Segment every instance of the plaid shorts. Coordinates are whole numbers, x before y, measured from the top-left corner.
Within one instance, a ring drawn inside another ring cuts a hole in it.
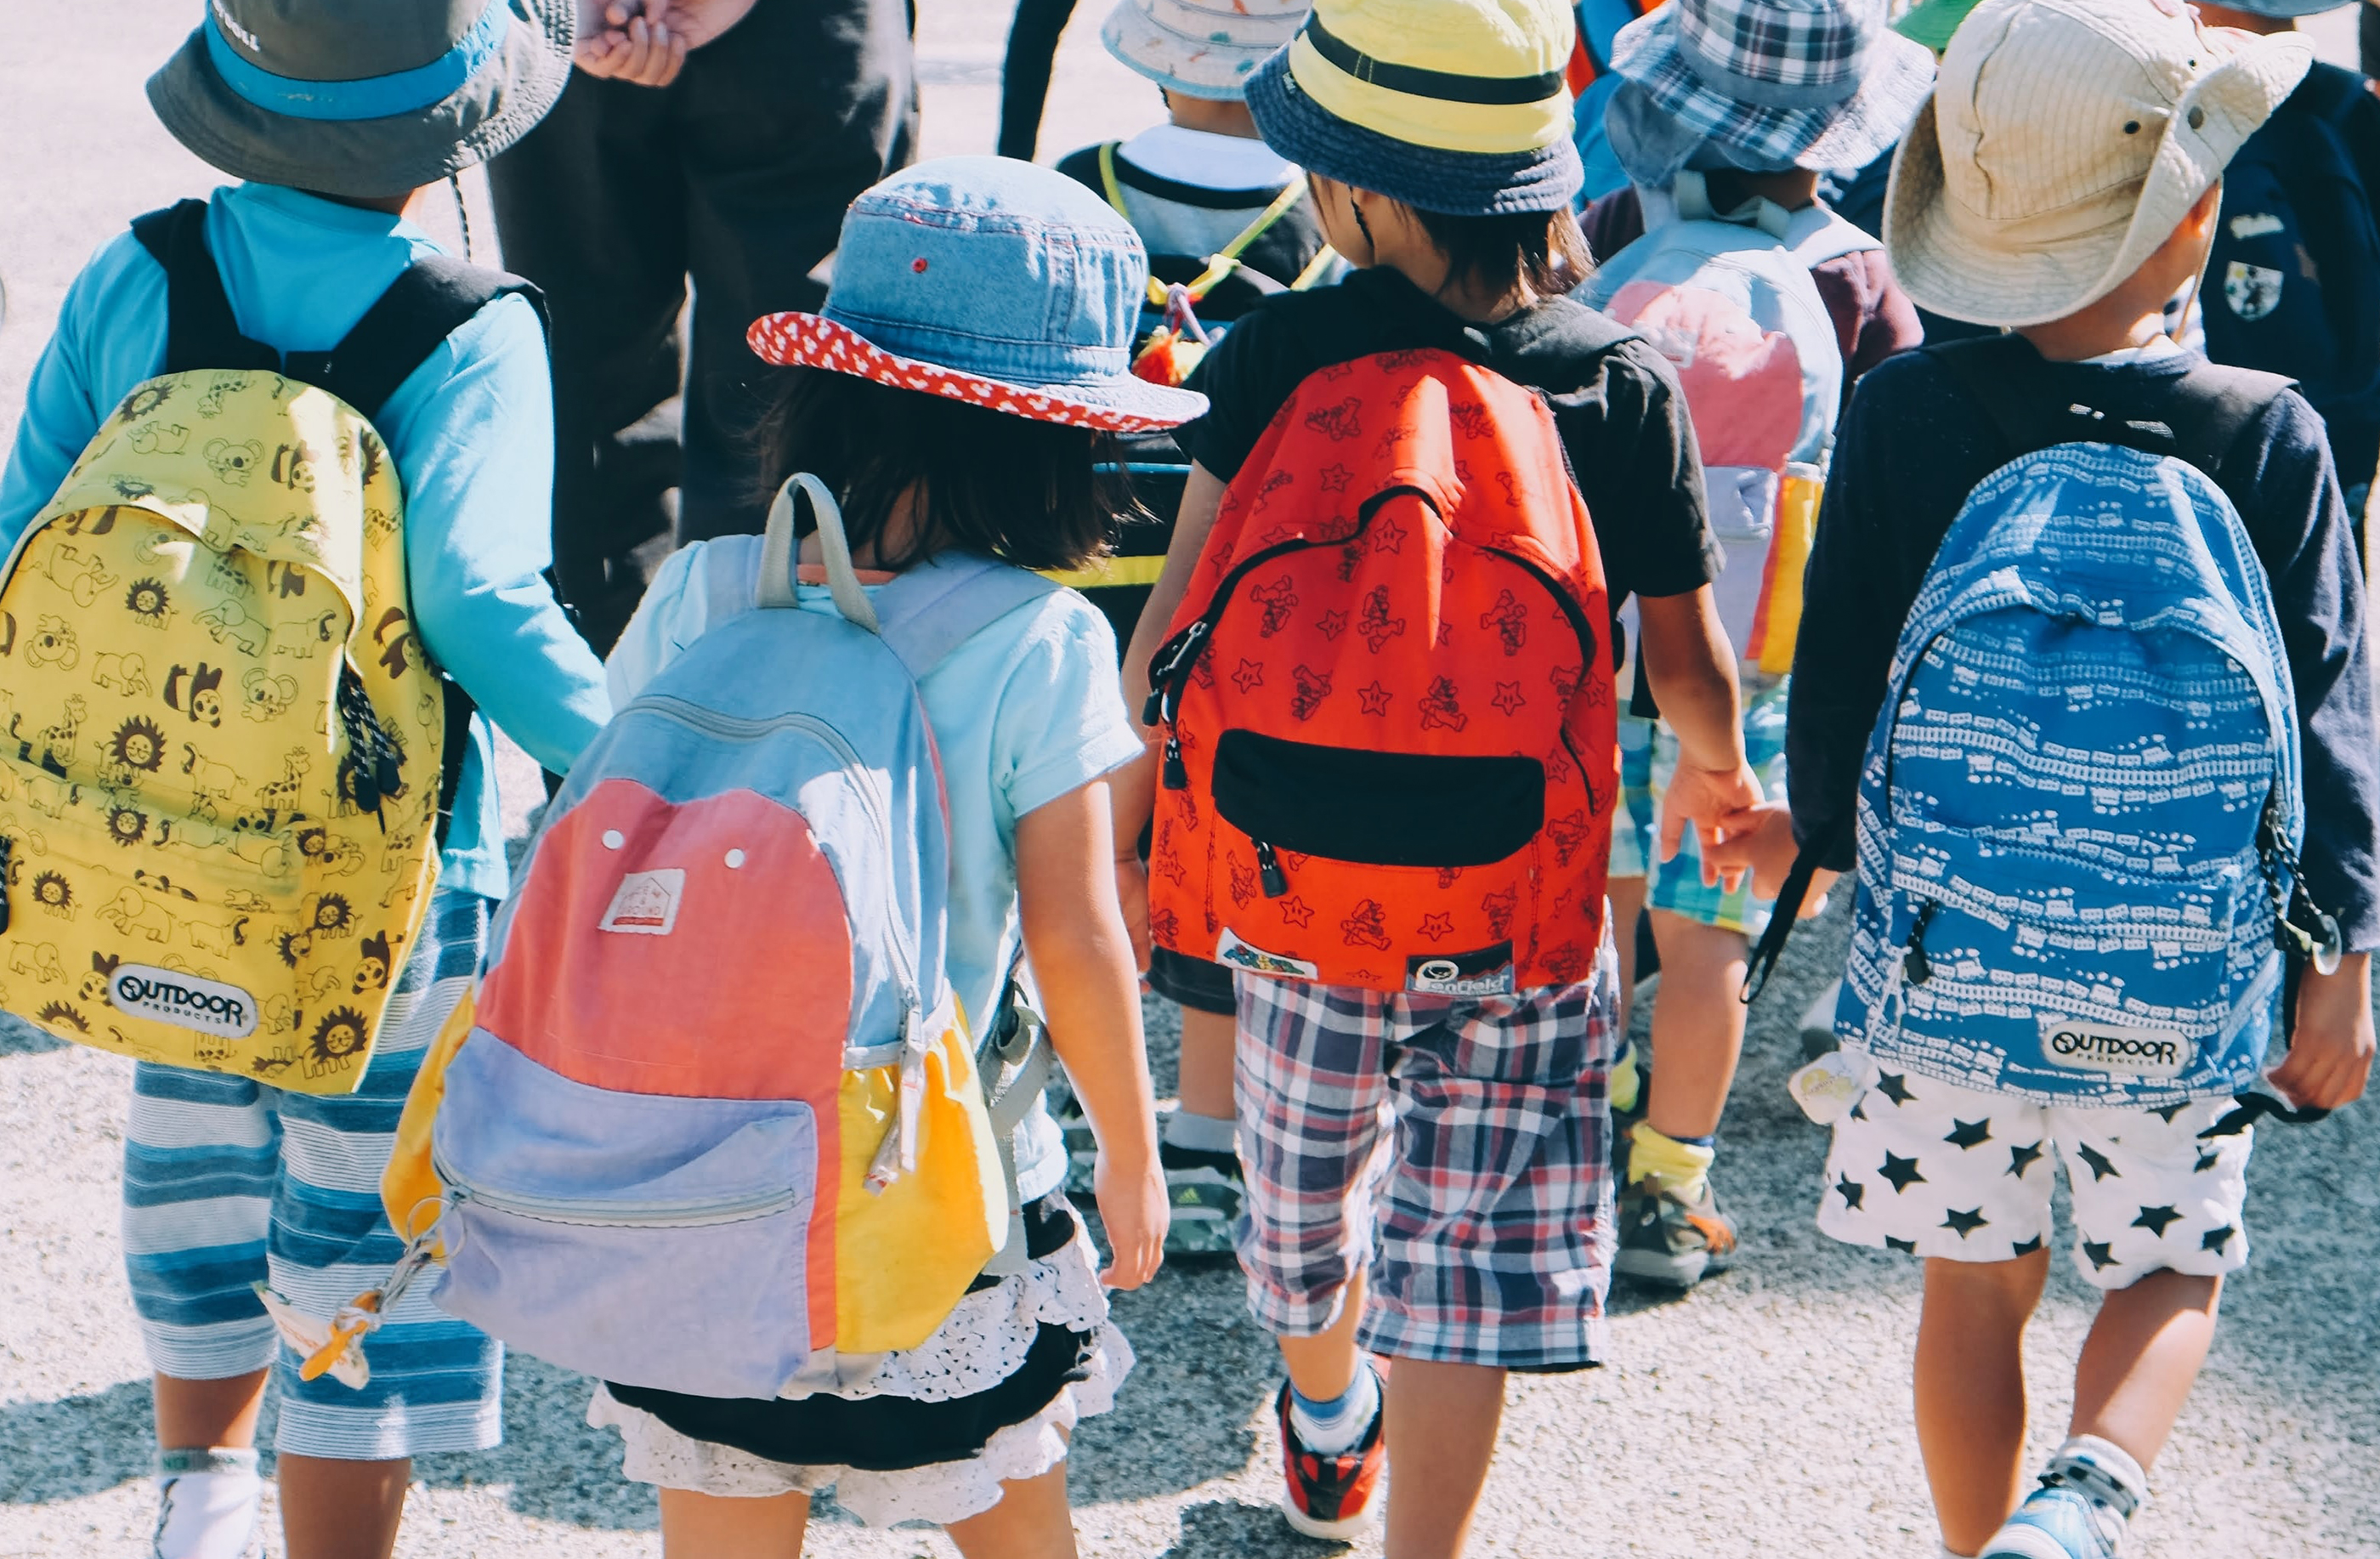
[[[1615,820],[1610,874],[1614,878],[1648,877],[1647,905],[1703,923],[1757,936],[1767,924],[1768,901],[1754,899],[1748,877],[1733,893],[1703,883],[1697,839],[1689,829],[1678,855],[1667,862],[1658,860],[1659,804],[1676,767],[1678,740],[1665,725],[1622,713],[1619,718],[1622,809]],[[1784,741],[1790,677],[1747,696],[1742,713],[1742,731],[1748,761],[1768,800],[1786,799]]]
[[[1591,980],[1489,999],[1391,993],[1238,975],[1237,1087],[1241,1155],[1249,1190],[1237,1240],[1254,1317],[1275,1334],[1313,1335],[1334,1323],[1349,1277],[1365,1270],[1368,1301],[1358,1336],[1365,1348],[1391,1357],[1551,1371],[1596,1363],[1606,1352],[1605,1300],[1615,1247],[1606,1084],[1617,1032],[1617,956],[1608,931]]]

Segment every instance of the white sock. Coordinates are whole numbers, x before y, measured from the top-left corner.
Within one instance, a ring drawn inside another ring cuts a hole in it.
[[[1338,1455],[1353,1450],[1366,1436],[1380,1408],[1380,1389],[1378,1376],[1366,1362],[1358,1369],[1355,1380],[1347,1392],[1335,1401],[1315,1403],[1291,1388],[1291,1422],[1297,1438],[1309,1450],[1322,1455]]]
[[[261,1481],[257,1469],[257,1452],[248,1448],[198,1448],[164,1451],[158,1457],[159,1516],[153,1541],[155,1559],[241,1559],[249,1553],[257,1524]]]
[[[2049,1470],[2058,1473],[2070,1483],[2120,1517],[2126,1519],[2149,1500],[2146,1474],[2131,1454],[2110,1441],[2093,1435],[2073,1435],[2067,1440],[2050,1460]]]
[[[1186,1109],[1179,1109],[1165,1117],[1162,1130],[1163,1141],[1184,1151],[1229,1154],[1236,1151],[1235,1121],[1230,1118],[1219,1118],[1193,1114]]]

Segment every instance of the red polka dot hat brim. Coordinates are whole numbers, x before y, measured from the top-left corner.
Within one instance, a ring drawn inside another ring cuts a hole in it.
[[[747,344],[759,358],[777,366],[807,366],[851,374],[891,386],[940,396],[1035,420],[1114,432],[1137,432],[1171,428],[1202,416],[1208,407],[1205,396],[1123,374],[1041,386],[1005,382],[889,353],[847,326],[809,312],[784,312],[761,317],[747,330]]]

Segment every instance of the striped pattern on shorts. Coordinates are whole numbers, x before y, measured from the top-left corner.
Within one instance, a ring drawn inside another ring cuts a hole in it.
[[[400,1113],[423,1055],[477,973],[494,906],[477,894],[439,892],[399,976],[373,1058],[358,1092],[342,1097],[292,1093],[245,1078],[147,1064],[136,1066],[123,1173],[124,1239],[132,1296],[151,1363],[164,1375],[220,1380],[271,1367],[279,1398],[277,1450],[333,1459],[371,1460],[493,1447],[500,1440],[501,1346],[433,1307],[428,1282],[416,1286],[365,1345],[372,1379],[358,1392],[327,1378],[301,1383],[295,1353],[282,1346],[250,1285],[262,1280],[306,1313],[325,1319],[382,1278],[402,1248],[382,1209],[379,1187]]]
[[[1238,974],[1237,1085],[1241,1153],[1249,1188],[1237,1241],[1254,1317],[1275,1334],[1314,1335],[1336,1321],[1347,1280],[1367,1272],[1362,1346],[1390,1357],[1554,1371],[1597,1362],[1607,1352],[1605,1301],[1615,1247],[1606,1087],[1617,1033],[1617,956],[1608,931],[1589,981],[1483,999],[1380,992]]]

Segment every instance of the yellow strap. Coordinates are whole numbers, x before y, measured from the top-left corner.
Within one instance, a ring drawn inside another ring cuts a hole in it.
[[[1292,284],[1290,290],[1294,291],[1307,290],[1315,285],[1332,263],[1339,259],[1337,252],[1331,246],[1325,244]]]
[[[1129,221],[1130,214],[1126,208],[1122,189],[1115,169],[1115,152],[1120,143],[1112,140],[1102,144],[1098,148],[1098,163],[1105,197],[1111,205]]]
[[[1147,556],[1110,556],[1083,568],[1065,570],[1044,570],[1044,577],[1064,586],[1078,590],[1099,588],[1152,586],[1160,578],[1165,559],[1161,554]]]

